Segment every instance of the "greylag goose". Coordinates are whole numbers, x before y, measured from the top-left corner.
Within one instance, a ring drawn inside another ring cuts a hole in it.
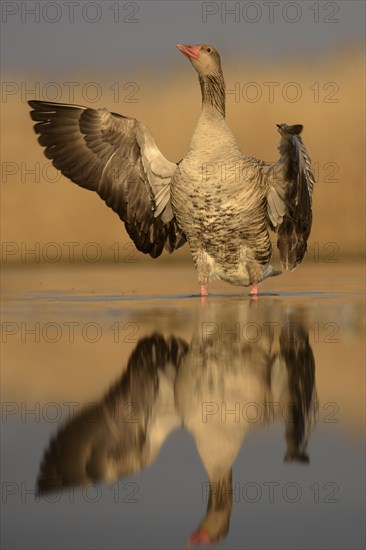
[[[314,357],[309,342],[308,333],[301,320],[292,313],[282,325],[289,327],[289,331],[282,331],[279,341],[279,352],[273,352],[274,342],[272,331],[264,329],[260,338],[251,341],[238,337],[235,326],[243,327],[253,325],[254,314],[238,306],[238,302],[222,306],[212,303],[203,313],[187,353],[183,356],[175,382],[176,408],[184,426],[192,435],[209,479],[209,491],[206,514],[188,541],[191,545],[210,544],[222,540],[228,532],[232,507],[232,466],[243,443],[249,432],[276,420],[283,420],[285,427],[287,447],[285,461],[309,462],[306,452],[308,440],[314,425],[316,398]],[[270,319],[264,314],[259,325],[265,327]]]
[[[281,273],[271,265],[272,250],[269,229],[276,231],[282,268],[291,270],[300,264],[305,254],[312,221],[312,194],[314,179],[310,166],[310,159],[300,136],[302,125],[278,124],[278,130],[281,136],[279,147],[280,157],[277,162],[269,163],[243,155],[225,120],[225,86],[219,54],[213,46],[202,44],[191,46],[177,44],[178,48],[190,61],[198,73],[202,97],[202,110],[187,155],[177,164],[170,162],[161,154],[149,130],[140,121],[105,110],[35,100],[29,101],[34,127],[46,156],[67,177],[84,188],[95,191],[119,215],[137,249],[155,258],[165,249],[170,253],[181,247],[187,240],[196,266],[202,295],[208,295],[207,287],[210,280],[217,278],[234,285],[252,286],[252,294],[258,293],[257,284],[267,277]]]

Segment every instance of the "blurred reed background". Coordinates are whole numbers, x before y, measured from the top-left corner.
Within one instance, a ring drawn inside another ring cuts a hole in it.
[[[2,108],[2,215],[1,219],[3,262],[11,264],[18,262],[48,261],[62,252],[59,261],[70,261],[69,249],[63,243],[73,242],[74,259],[85,261],[83,247],[93,242],[102,253],[100,261],[114,261],[117,246],[126,253],[133,252],[128,247],[129,239],[119,218],[93,193],[80,188],[59,174],[45,157],[34,133],[26,101],[33,98],[77,103],[97,108],[102,107],[141,120],[151,130],[160,149],[169,160],[178,161],[185,155],[200,111],[200,92],[196,74],[186,59],[169,43],[169,49],[165,48],[164,57],[132,64],[129,51],[121,50],[117,67],[110,64],[93,67],[76,69],[77,61],[68,69],[65,65],[42,68],[42,61],[36,71],[24,69],[20,72],[10,67],[7,71]],[[255,56],[244,48],[238,49],[229,39],[230,27],[221,27],[222,38],[211,39],[221,54],[227,90],[227,119],[244,153],[268,161],[278,160],[276,123],[304,124],[303,138],[312,159],[317,181],[313,198],[314,218],[308,259],[314,259],[314,254],[335,254],[337,260],[360,257],[364,246],[364,183],[365,153],[364,58],[362,41],[345,41],[336,47],[305,54],[290,51],[274,59],[259,54]],[[161,259],[185,260],[191,257],[187,246],[170,258],[165,253]],[[72,96],[68,82],[77,82]],[[151,260],[138,252],[133,258]],[[34,255],[23,252],[29,249],[41,251]],[[57,243],[53,249],[48,243]]]

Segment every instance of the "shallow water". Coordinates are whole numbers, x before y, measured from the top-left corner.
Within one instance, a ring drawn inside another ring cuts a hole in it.
[[[33,268],[8,268],[3,275],[2,362],[2,547],[10,549],[53,549],[182,548],[204,518],[206,531],[222,537],[219,548],[363,549],[365,542],[365,408],[363,271],[358,264],[307,264],[294,272],[264,282],[258,299],[251,299],[246,292],[218,282],[212,285],[210,298],[203,302],[197,295],[196,275],[191,265],[147,264],[142,265]],[[211,502],[208,472],[212,481],[226,479],[221,485],[211,484]],[[38,482],[41,494],[34,494]]]

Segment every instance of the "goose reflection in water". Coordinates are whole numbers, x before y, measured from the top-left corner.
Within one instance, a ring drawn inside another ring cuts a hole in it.
[[[166,437],[176,428],[183,427],[191,433],[209,479],[209,494],[206,515],[189,539],[189,545],[211,544],[224,538],[228,532],[232,507],[232,466],[248,431],[277,419],[284,421],[286,445],[285,461],[308,462],[307,446],[316,416],[315,363],[301,311],[293,311],[279,321],[271,322],[270,314],[257,303],[222,304],[213,302],[201,305],[195,330],[190,344],[175,335],[167,338],[157,333],[141,339],[129,358],[127,368],[121,377],[99,402],[92,421],[86,409],[61,428],[44,454],[37,483],[39,493],[100,481],[114,482],[117,478],[139,472],[154,461]],[[253,411],[258,415],[258,421],[253,421]]]

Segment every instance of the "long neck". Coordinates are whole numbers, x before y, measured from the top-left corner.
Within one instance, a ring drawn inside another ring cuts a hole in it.
[[[225,84],[222,72],[221,72],[211,75],[199,76],[199,80],[201,89],[202,97],[202,106],[209,105],[220,113],[225,118]]]
[[[216,511],[221,510],[231,510],[232,502],[232,469],[230,468],[227,472],[215,481],[210,480],[210,491],[208,504],[207,511],[214,510]]]
[[[211,542],[215,542],[220,540],[225,537],[229,529],[233,501],[232,478],[232,468],[214,482],[210,481],[210,492],[205,519],[201,523],[200,528],[207,529]]]

